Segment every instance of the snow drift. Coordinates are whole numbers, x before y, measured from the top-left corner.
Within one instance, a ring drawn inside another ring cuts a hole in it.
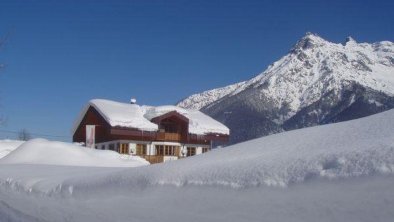
[[[108,167],[133,167],[147,165],[150,163],[139,157],[125,155],[121,155],[116,152],[108,150],[97,150],[62,142],[54,142],[43,139],[33,139],[25,143],[0,160],[0,164],[39,164],[52,165],[75,166],[85,166]]]
[[[0,159],[7,155],[12,151],[16,149],[18,147],[26,141],[12,140],[8,140],[8,139],[6,140],[0,140]]]
[[[333,179],[386,174],[394,174],[394,109],[386,112],[368,117],[351,121],[314,127],[286,132],[261,138],[220,149],[201,155],[169,163],[155,165],[145,168],[131,169],[126,172],[115,173],[110,176],[112,181],[123,186],[142,186],[158,184],[167,184],[182,186],[190,184],[197,185],[224,185],[238,188],[263,185],[283,187],[315,178]],[[90,182],[81,184],[81,187],[100,186],[109,180],[108,176],[89,178]],[[74,190],[80,186],[77,181],[73,181]]]

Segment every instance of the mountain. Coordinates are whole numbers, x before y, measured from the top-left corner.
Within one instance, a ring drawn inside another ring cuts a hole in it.
[[[383,41],[375,43],[358,43],[349,36],[344,43],[334,43],[327,41],[315,34],[308,33],[296,43],[289,53],[271,65],[263,72],[250,80],[192,95],[176,104],[181,107],[200,110],[227,125],[231,131],[230,144],[262,136],[289,130],[311,126],[343,121],[362,117],[394,108],[394,43],[387,41]]]

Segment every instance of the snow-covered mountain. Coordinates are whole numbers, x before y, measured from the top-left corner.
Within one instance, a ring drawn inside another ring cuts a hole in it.
[[[377,113],[394,107],[394,43],[387,41],[372,43],[358,43],[349,36],[344,43],[334,43],[327,41],[315,34],[307,33],[290,51],[289,53],[271,65],[263,72],[250,80],[192,95],[176,105],[183,107],[198,109],[227,125],[231,130],[231,143],[242,141],[291,129],[353,119]]]

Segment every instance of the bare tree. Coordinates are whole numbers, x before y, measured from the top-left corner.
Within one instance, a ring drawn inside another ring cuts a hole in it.
[[[18,139],[23,141],[27,141],[31,139],[31,135],[28,131],[27,129],[21,129],[23,130],[19,131],[18,135]]]

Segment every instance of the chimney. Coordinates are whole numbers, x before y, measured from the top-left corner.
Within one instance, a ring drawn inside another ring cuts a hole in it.
[[[130,104],[136,104],[137,100],[135,98],[131,98],[130,100]]]

